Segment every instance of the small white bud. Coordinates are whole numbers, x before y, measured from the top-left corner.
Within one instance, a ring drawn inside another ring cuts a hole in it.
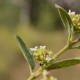
[[[40,48],[45,49],[47,47],[45,46],[40,46]]]
[[[37,45],[35,48],[30,48],[31,51],[37,51],[38,47]]]
[[[50,73],[46,70],[43,71],[43,76],[45,77]]]
[[[46,55],[46,61],[50,61],[52,58],[48,55]]]
[[[71,12],[71,11],[70,9],[68,13],[70,16],[74,16],[75,14],[75,12]]]

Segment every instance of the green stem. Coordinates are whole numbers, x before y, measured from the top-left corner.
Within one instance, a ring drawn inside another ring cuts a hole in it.
[[[42,73],[43,72],[43,68],[40,67],[37,71],[30,76],[27,80],[33,80],[39,77]]]
[[[56,59],[57,58],[62,54],[69,49],[69,46],[67,45],[52,57],[54,58],[52,59]]]
[[[73,28],[72,30],[72,34],[71,32],[69,33],[67,42],[66,46],[53,56],[53,58],[54,60],[64,53],[66,51],[71,48],[70,47],[70,46],[73,39],[74,33]]]
[[[61,49],[58,53],[56,53],[53,57],[54,61],[56,59],[62,54],[69,49],[69,47],[71,43],[73,36],[72,38],[71,33],[69,33],[67,43],[65,47]]]

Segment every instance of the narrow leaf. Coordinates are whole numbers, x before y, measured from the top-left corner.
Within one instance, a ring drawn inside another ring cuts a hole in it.
[[[66,10],[61,7],[57,5],[54,6],[58,9],[58,10],[62,21],[65,28],[70,29],[71,29],[72,26],[73,28],[73,24],[71,19]]]
[[[75,65],[80,64],[80,58],[73,58],[71,59],[64,60],[56,62],[55,62],[51,64],[46,67],[47,70],[60,69],[60,68],[69,67]]]
[[[80,49],[80,45],[73,47],[73,49]]]
[[[80,45],[79,45],[75,47],[78,49],[80,49]]]
[[[26,62],[27,60],[32,70],[36,67],[35,66],[34,58],[31,52],[26,46],[22,39],[18,36],[16,36],[16,38],[18,42],[22,52],[26,60]]]

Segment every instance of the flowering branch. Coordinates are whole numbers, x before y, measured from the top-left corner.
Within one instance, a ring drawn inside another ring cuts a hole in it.
[[[28,61],[31,71],[31,75],[30,76],[27,80],[34,80],[38,78],[39,76],[43,74],[43,78],[40,80],[55,80],[57,79],[49,75],[48,71],[53,69],[57,69],[65,67],[74,66],[72,65],[80,64],[80,58],[76,58],[70,59],[59,61],[57,63],[56,59],[60,56],[66,51],[70,49],[80,49],[80,44],[78,44],[80,42],[80,39],[79,38],[73,41],[74,35],[75,33],[80,32],[80,14],[75,14],[75,12],[71,12],[71,11],[70,9],[68,13],[65,9],[64,9],[61,7],[57,5],[55,5],[58,10],[63,23],[65,27],[68,31],[69,32],[68,37],[67,43],[65,47],[55,54],[53,56],[53,52],[47,49],[46,50],[46,46],[37,46],[34,48],[32,48],[28,49],[22,39],[18,36],[16,36],[16,38],[22,51],[24,58],[25,56],[26,61]],[[39,66],[39,70],[38,68],[36,72],[33,72],[34,68],[35,70],[35,60],[36,60],[38,61],[40,65]],[[77,44],[79,45],[77,47],[76,44]]]

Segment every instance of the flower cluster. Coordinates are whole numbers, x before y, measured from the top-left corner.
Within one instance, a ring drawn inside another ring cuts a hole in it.
[[[36,46],[35,48],[30,48],[31,52],[32,51],[34,56],[36,60],[40,61],[42,64],[50,61],[51,59],[52,61],[52,57],[51,57],[53,53],[52,51],[46,49],[46,46],[38,46],[40,47]]]
[[[76,32],[80,32],[80,14],[75,14],[75,12],[71,12],[71,10],[69,10],[68,14],[69,14],[72,20],[74,27],[74,31]]]

